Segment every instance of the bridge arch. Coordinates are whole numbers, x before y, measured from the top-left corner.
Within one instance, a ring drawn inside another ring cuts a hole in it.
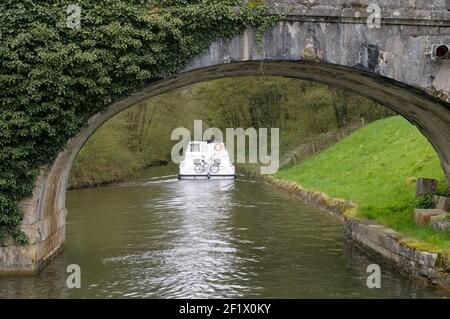
[[[155,81],[150,81],[140,92],[112,104],[104,112],[92,115],[89,119],[86,127],[75,137],[69,141],[66,147],[51,164],[41,169],[41,173],[37,180],[33,196],[21,203],[24,214],[22,228],[30,239],[30,244],[24,248],[11,245],[0,249],[0,272],[34,273],[64,246],[66,216],[65,197],[69,174],[76,157],[84,144],[98,128],[115,115],[139,102],[160,94],[195,83],[230,77],[240,77],[264,75],[286,77],[312,81],[342,88],[368,98],[386,106],[407,119],[416,126],[435,148],[447,177],[450,181],[450,75],[450,61],[433,61],[430,56],[431,44],[442,40],[443,30],[449,30],[439,22],[420,28],[416,28],[420,21],[401,27],[395,19],[387,21],[381,30],[369,31],[362,21],[355,20],[351,23],[338,18],[330,22],[323,22],[315,17],[300,14],[289,16],[266,32],[263,43],[257,43],[255,30],[248,30],[233,39],[217,41],[204,53],[196,57],[180,72]]]

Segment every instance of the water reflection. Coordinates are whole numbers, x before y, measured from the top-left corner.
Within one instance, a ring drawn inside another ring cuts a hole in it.
[[[230,286],[227,274],[234,273],[239,261],[234,254],[238,250],[231,242],[232,233],[228,224],[231,214],[234,185],[234,180],[196,181],[176,181],[170,180],[162,185],[165,194],[157,198],[151,199],[144,205],[144,209],[150,210],[154,213],[165,217],[165,232],[170,238],[163,249],[137,254],[105,259],[104,262],[115,263],[132,264],[137,273],[131,274],[130,278],[135,278],[134,282],[130,282],[130,287],[142,285],[149,287],[154,287],[160,297],[198,298],[217,297],[222,296],[221,291],[226,290],[229,296],[239,296],[238,291],[244,288],[240,286],[234,287]],[[147,297],[153,296],[153,292],[143,295]],[[136,265],[144,266],[136,269]],[[140,272],[144,267],[146,272]]]

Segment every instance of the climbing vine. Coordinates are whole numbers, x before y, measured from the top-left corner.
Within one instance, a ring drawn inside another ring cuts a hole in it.
[[[144,84],[174,73],[192,57],[200,53],[216,39],[232,37],[250,25],[262,30],[275,20],[266,14],[264,1],[216,0],[55,0],[51,1],[19,0],[2,0],[0,6],[0,88],[0,245],[4,244],[7,237],[11,236],[18,244],[27,244],[28,238],[19,228],[23,217],[19,205],[21,200],[32,195],[34,184],[40,167],[52,161],[64,147],[69,139],[77,134],[90,116],[105,109],[108,105],[141,89]],[[67,22],[67,5],[76,4],[81,8],[81,23],[79,28],[69,28]]]

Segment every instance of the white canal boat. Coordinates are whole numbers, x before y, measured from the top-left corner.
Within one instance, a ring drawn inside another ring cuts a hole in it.
[[[179,179],[232,179],[236,178],[235,167],[231,162],[224,143],[200,141],[192,141],[186,146],[184,157],[179,166]]]

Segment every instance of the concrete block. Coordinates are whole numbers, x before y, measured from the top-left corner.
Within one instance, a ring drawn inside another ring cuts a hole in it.
[[[435,208],[444,210],[445,211],[449,212],[450,210],[450,197],[440,196],[436,195],[434,196],[433,197],[433,203],[435,204]]]
[[[450,229],[450,221],[445,220],[441,220],[437,219],[438,220],[434,220],[432,223],[433,228],[437,231],[443,232],[449,229]]]
[[[415,209],[415,221],[417,225],[426,225],[430,223],[431,219],[431,217],[438,216],[444,216],[448,214],[447,212],[440,209]]]

